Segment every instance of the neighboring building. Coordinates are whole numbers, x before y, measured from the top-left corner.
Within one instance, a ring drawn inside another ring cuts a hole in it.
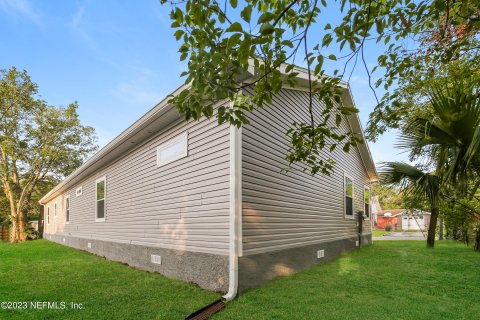
[[[371,214],[372,224],[374,226],[376,226],[378,222],[377,223],[378,212],[382,211],[378,196],[372,196],[371,202],[372,202]]]
[[[275,96],[272,104],[249,114],[250,124],[238,129],[227,124],[218,125],[215,118],[187,122],[166,99],[158,104],[112,141],[41,199],[45,213],[44,238],[137,267],[195,283],[210,290],[229,291],[226,298],[234,296],[237,291],[256,286],[281,275],[290,274],[331,258],[356,247],[359,239],[355,217],[358,211],[370,210],[370,184],[378,178],[366,142],[346,153],[339,148],[333,152],[325,151],[324,156],[337,159],[333,174],[312,176],[295,166],[287,173],[281,171],[289,165],[284,158],[290,145],[286,132],[293,122],[310,121],[305,107],[308,103],[307,81],[308,75],[305,69],[297,68],[299,86],[295,89],[285,89]],[[352,113],[342,121],[340,132],[363,135],[358,116]],[[343,84],[342,103],[348,106],[354,105],[349,88]],[[371,243],[370,220],[364,223],[362,243]],[[315,99],[314,108],[318,120],[322,107]],[[178,94],[187,86],[183,86],[173,93]],[[244,79],[249,81],[250,73]]]
[[[406,231],[411,230],[424,230],[428,229],[431,213],[415,209],[393,209],[391,210],[381,210],[377,212],[376,224],[374,226],[379,229],[384,229],[387,225],[391,226],[393,230],[402,230]]]

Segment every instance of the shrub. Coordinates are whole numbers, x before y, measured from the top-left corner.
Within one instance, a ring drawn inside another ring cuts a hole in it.
[[[32,240],[38,239],[40,234],[39,233],[39,232],[32,227],[31,228],[30,226],[25,228],[25,232],[27,237],[27,239]]]
[[[390,231],[392,230],[392,226],[390,225],[386,225],[385,227],[385,231],[389,232]]]

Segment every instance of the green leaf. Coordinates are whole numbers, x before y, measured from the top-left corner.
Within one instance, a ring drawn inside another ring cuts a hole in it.
[[[289,40],[285,40],[281,42],[281,44],[290,48],[293,48],[294,47],[293,43]]]
[[[267,23],[264,23],[260,28],[260,33],[263,35],[268,35],[273,33],[275,29],[274,28],[271,24]]]
[[[186,33],[182,30],[181,29],[177,30],[174,34],[174,35],[177,41],[181,39],[180,38]]]
[[[335,55],[333,54],[331,54],[327,57],[331,60],[332,60],[336,61],[337,59]]]
[[[275,17],[275,15],[269,12],[266,12],[260,16],[257,22],[259,24],[267,22],[271,20]]]
[[[252,7],[253,6],[249,5],[242,10],[240,16],[241,14],[242,19],[248,23],[250,23],[251,19]]]
[[[230,5],[231,3],[232,8],[236,8],[238,4],[238,1],[236,0],[230,0]]]
[[[226,32],[243,32],[243,29],[240,23],[239,22],[235,22],[226,29]]]
[[[322,66],[324,62],[324,58],[323,55],[318,55],[317,58],[318,65],[319,65],[321,69],[321,65]]]
[[[325,47],[329,45],[333,39],[331,35],[330,34],[326,34],[323,38],[322,42],[322,46]]]
[[[341,116],[340,114],[336,114],[336,118],[335,120],[337,128],[340,124],[342,119],[341,120]]]

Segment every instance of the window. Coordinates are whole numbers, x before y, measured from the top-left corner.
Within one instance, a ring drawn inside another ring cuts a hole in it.
[[[105,220],[105,210],[106,188],[106,177],[103,177],[97,180],[96,181],[96,222],[104,222]]]
[[[82,186],[81,186],[77,188],[76,191],[76,197],[82,196],[83,192],[83,190]]]
[[[364,210],[365,218],[368,219],[370,218],[371,202],[371,190],[369,186],[365,186],[364,189]]]
[[[57,213],[57,204],[55,201],[54,206],[54,216],[56,219]]]
[[[157,166],[159,167],[165,165],[169,163],[187,156],[188,152],[187,147],[188,141],[188,137],[187,132],[184,133],[157,147]]]
[[[51,223],[50,222],[50,209],[51,208],[47,207],[47,224]]]
[[[70,196],[68,195],[66,196],[65,197],[65,215],[66,223],[69,223],[70,221]]]
[[[353,193],[354,195],[353,186],[353,181],[350,177],[346,176],[345,177],[344,181],[345,195],[345,216],[353,218]]]

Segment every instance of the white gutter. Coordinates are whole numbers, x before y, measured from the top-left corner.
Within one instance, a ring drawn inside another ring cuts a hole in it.
[[[236,296],[238,292],[238,257],[242,255],[242,214],[241,167],[241,158],[242,154],[241,143],[241,130],[233,125],[230,125],[230,199],[229,244],[229,291],[222,297],[228,301],[233,300]]]

